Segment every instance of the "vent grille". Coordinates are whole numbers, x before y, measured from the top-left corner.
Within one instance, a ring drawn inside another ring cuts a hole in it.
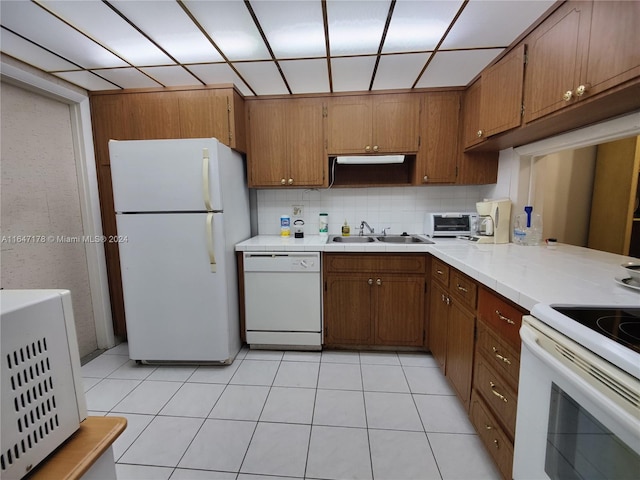
[[[9,375],[11,390],[17,441],[4,451],[0,452],[0,464],[2,472],[6,470],[56,430],[60,427],[51,364],[48,353],[47,339],[44,337],[16,349],[4,357],[6,361],[6,371]]]

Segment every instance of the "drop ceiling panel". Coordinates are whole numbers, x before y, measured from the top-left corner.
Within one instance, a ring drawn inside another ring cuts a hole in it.
[[[254,60],[271,59],[270,55],[243,1],[196,1],[190,0],[184,2],[189,11],[194,15],[199,24],[203,26],[227,58],[231,60]]]
[[[140,28],[151,38],[177,60],[182,63],[219,62],[223,59],[211,43],[197,27],[179,5],[175,2],[154,2],[153,7],[153,15],[149,15],[149,2],[131,1],[117,1],[112,4],[132,22]]]
[[[324,29],[321,2],[317,1],[311,2],[271,1],[267,2],[255,2],[251,4],[269,43],[277,59],[283,58],[325,56],[326,52]]]
[[[108,80],[126,89],[135,88],[146,88],[161,87],[162,85],[134,68],[120,68],[116,69],[96,70],[96,73]]]
[[[289,93],[274,62],[270,61],[258,62],[235,63],[234,66],[251,86],[255,91],[257,95],[262,95],[285,94]]]
[[[84,0],[80,1],[42,1],[43,5],[72,25],[110,49],[129,62],[136,65],[163,64],[174,63],[166,55],[102,2],[95,0]]]
[[[331,60],[331,65],[333,81],[333,88],[335,92],[368,90],[375,63],[376,56],[368,57],[357,57],[335,58]]]
[[[432,55],[429,53],[417,53],[415,54],[408,54],[386,55],[381,57],[373,86],[374,89],[400,89],[411,88],[428,59]]]
[[[240,90],[243,95],[248,96],[254,95],[251,91],[237,74],[233,70],[230,66],[225,63],[219,63],[217,64],[212,64],[190,65],[188,68],[203,81],[208,85],[232,83]]]
[[[416,86],[420,87],[466,86],[472,79],[498,55],[505,49],[491,49],[487,50],[474,50],[443,52],[437,52]]]
[[[29,39],[78,64],[85,68],[114,67],[127,65],[122,60],[65,24],[35,4],[27,1],[1,1],[1,19],[2,25]]]
[[[67,81],[86,89],[90,91],[109,90],[120,90],[120,87],[112,84],[88,71],[77,71],[73,72],[60,72],[53,74]]]
[[[327,4],[327,11],[329,27],[330,52],[332,56],[371,54],[377,53],[388,14],[390,1],[379,1],[369,2],[349,0],[345,1],[329,0]]]
[[[327,65],[327,61],[324,59],[295,60],[281,61],[279,63],[293,93],[302,93],[325,92],[329,92],[329,83]]]
[[[78,68],[76,66],[47,51],[40,47],[4,29],[0,30],[0,43],[3,52],[13,57],[21,60],[44,71],[67,70],[73,70]]]
[[[399,0],[395,6],[382,53],[388,53],[433,50],[447,29],[462,4],[462,1],[415,1]]]
[[[147,67],[141,68],[142,71],[148,74],[159,82],[168,87],[193,85],[200,82],[190,73],[181,66],[160,66],[158,67]]]
[[[547,0],[523,0],[510,2],[490,0],[472,0],[466,7],[443,43],[441,48],[445,49],[481,47],[493,47],[508,46],[555,2]]]

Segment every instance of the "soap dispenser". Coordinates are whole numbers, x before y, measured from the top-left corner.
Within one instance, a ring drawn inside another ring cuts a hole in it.
[[[347,222],[346,218],[342,227],[342,236],[350,236],[350,227]]]

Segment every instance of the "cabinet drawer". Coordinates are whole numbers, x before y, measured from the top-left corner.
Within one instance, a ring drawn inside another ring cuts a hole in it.
[[[432,258],[431,273],[432,277],[438,281],[444,286],[448,288],[449,284],[450,267],[445,263],[434,257]]]
[[[515,426],[517,403],[517,395],[502,377],[489,367],[483,357],[478,357],[476,361],[476,368],[474,378],[473,388],[477,390],[495,414],[498,419],[502,421],[507,433],[513,438],[515,430]]]
[[[517,391],[519,375],[520,357],[519,353],[509,346],[509,344],[496,335],[484,322],[478,320],[478,335],[476,343],[476,351],[478,355],[484,355],[488,363],[499,373],[505,376],[506,379],[511,382],[511,386]]]
[[[512,347],[519,352],[521,347],[519,332],[524,311],[521,309],[497,296],[488,290],[481,288],[479,294],[478,306],[479,318],[485,322],[493,332],[505,340]]]
[[[465,305],[472,310],[476,310],[477,292],[477,284],[471,279],[455,269],[451,269],[450,280],[450,292],[451,296],[458,299]]]
[[[403,255],[385,254],[381,255],[359,254],[325,254],[324,258],[326,271],[331,273],[352,272],[365,273],[363,272],[386,273],[419,274],[424,274],[426,269],[426,256],[421,254],[415,255]]]
[[[513,453],[513,444],[498,423],[484,403],[481,397],[474,391],[471,399],[470,418],[480,438],[487,450],[494,460],[504,479],[512,479]]]

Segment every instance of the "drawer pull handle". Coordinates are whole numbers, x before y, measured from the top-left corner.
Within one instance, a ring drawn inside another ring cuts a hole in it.
[[[491,425],[485,424],[485,429],[487,430],[491,430],[494,428]]]
[[[511,365],[511,364],[510,360],[506,357],[505,357],[498,353],[497,347],[493,346],[492,345],[492,349],[494,353],[496,358],[503,361],[505,363],[509,365]]]
[[[502,400],[506,403],[508,402],[508,400],[505,396],[501,394],[497,391],[495,389],[496,385],[492,382],[488,382],[490,383],[491,390],[493,394]]]
[[[443,275],[443,271],[438,269],[437,271],[436,269],[436,273],[439,275]]]
[[[500,447],[498,439],[494,439],[494,441],[493,442],[496,448],[499,449]]]
[[[457,289],[466,293],[468,292],[468,289],[467,289],[459,284],[457,284]]]
[[[504,321],[511,325],[515,325],[515,322],[509,318],[502,315],[500,311],[496,309],[495,312],[498,316],[499,319]]]

